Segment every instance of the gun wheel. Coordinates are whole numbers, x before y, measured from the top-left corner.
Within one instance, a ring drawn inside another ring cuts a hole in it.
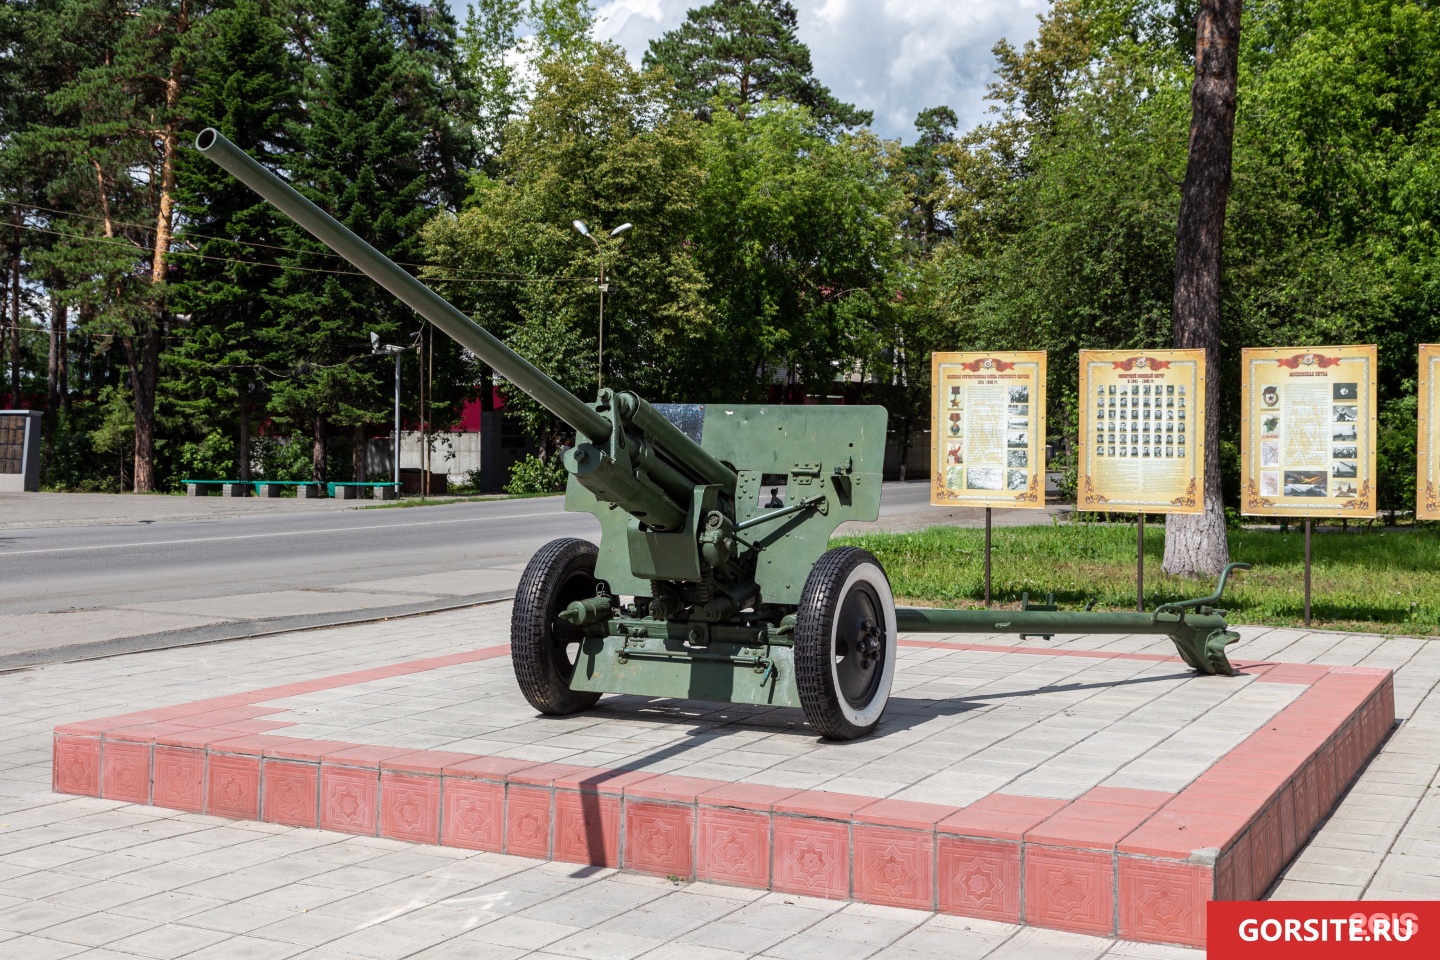
[[[884,570],[872,554],[852,546],[828,550],[813,567],[803,589],[796,617],[794,654],[798,695],[807,720],[824,737],[841,740],[852,740],[874,731],[887,704],[895,669],[897,627],[894,600]]]
[[[569,685],[576,668],[583,632],[557,616],[573,601],[595,597],[597,581],[595,575],[598,548],[585,540],[565,538],[549,542],[532,557],[519,583],[513,607],[511,636],[512,660],[518,685],[528,702],[543,715],[565,715],[589,709],[598,701],[601,693],[571,690]]]

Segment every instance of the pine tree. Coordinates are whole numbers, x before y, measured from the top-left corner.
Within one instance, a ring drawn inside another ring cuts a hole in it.
[[[392,259],[410,263],[417,259],[416,233],[437,207],[455,203],[470,158],[466,138],[454,130],[446,113],[448,68],[454,61],[454,23],[444,7],[361,0],[333,0],[322,9],[323,27],[313,44],[317,68],[303,98],[309,107],[308,126],[294,128],[300,147],[287,169],[298,186],[331,215]],[[370,356],[369,335],[373,331],[391,343],[421,324],[415,316],[346,264],[330,255],[299,228],[287,225],[288,246],[315,252],[284,259],[287,266],[274,295],[273,345],[289,365],[289,377],[275,385],[272,408],[281,418],[311,434],[313,479],[325,480],[329,427],[349,427],[355,437],[353,467],[363,472],[361,432],[366,424],[384,421],[389,393],[379,364]]]
[[[716,0],[710,4],[689,11],[684,24],[653,41],[643,59],[646,67],[663,67],[676,81],[676,94],[681,105],[703,116],[708,113],[712,99],[718,97],[742,120],[758,104],[778,97],[808,107],[826,132],[869,125],[874,114],[838,100],[814,77],[809,48],[797,38],[797,9],[787,0]]]
[[[179,277],[172,281],[171,299],[177,311],[190,319],[174,328],[179,337],[166,359],[173,375],[166,385],[171,397],[199,424],[201,437],[235,417],[237,477],[250,480],[252,425],[263,411],[265,371],[270,352],[265,335],[267,292],[277,280],[276,247],[284,242],[279,216],[270,205],[207,158],[186,150],[177,160],[177,208],[186,224],[180,235],[184,251],[174,257]],[[212,14],[206,26],[207,38],[197,63],[189,109],[196,128],[212,126],[270,166],[296,151],[288,126],[299,119],[298,63],[287,47],[287,33],[275,21],[272,0],[238,0],[234,7]]]

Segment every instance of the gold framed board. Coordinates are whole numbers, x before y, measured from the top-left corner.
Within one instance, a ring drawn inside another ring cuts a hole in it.
[[[1440,412],[1435,411],[1436,395],[1436,376],[1440,374],[1440,345],[1422,344],[1419,348],[1418,424],[1416,506],[1416,520],[1440,520],[1440,437],[1434,433],[1440,426]]]
[[[1020,508],[1043,508],[1045,483],[1045,419],[1046,351],[992,353],[962,352],[932,354],[932,500],[933,505]]]
[[[1373,518],[1376,514],[1375,480],[1376,390],[1376,345],[1275,348],[1245,348],[1242,352],[1242,513],[1249,515],[1354,518]]]
[[[1080,449],[1078,510],[1090,511],[1162,513],[1198,513],[1203,511],[1206,367],[1204,350],[1104,351],[1080,350]]]

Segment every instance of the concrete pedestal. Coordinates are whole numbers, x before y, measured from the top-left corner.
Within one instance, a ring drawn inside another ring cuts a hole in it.
[[[281,484],[260,484],[257,488],[259,496],[265,498],[277,498],[282,495],[283,487]]]
[[[378,500],[395,500],[397,497],[396,488],[391,486],[372,487],[372,498]]]
[[[324,487],[315,483],[297,486],[297,497],[301,499],[323,499],[325,495]]]
[[[187,496],[208,496],[211,492],[212,484],[202,484],[192,483],[187,485]]]
[[[251,485],[248,483],[226,483],[222,485],[222,495],[225,497],[249,497],[251,490]]]
[[[347,500],[360,499],[361,488],[350,486],[336,486],[334,496],[337,499]]]

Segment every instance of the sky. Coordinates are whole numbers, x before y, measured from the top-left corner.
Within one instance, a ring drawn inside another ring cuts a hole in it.
[[[811,50],[816,77],[840,99],[874,112],[873,128],[883,137],[914,141],[914,120],[920,109],[947,104],[957,113],[962,131],[985,119],[984,91],[993,69],[992,46],[1003,37],[1017,46],[1037,34],[1036,15],[1049,7],[1049,0],[792,0],[799,13],[798,34]],[[637,64],[651,40],[682,23],[687,9],[705,4],[706,0],[592,0],[602,21],[596,35],[619,43]]]

